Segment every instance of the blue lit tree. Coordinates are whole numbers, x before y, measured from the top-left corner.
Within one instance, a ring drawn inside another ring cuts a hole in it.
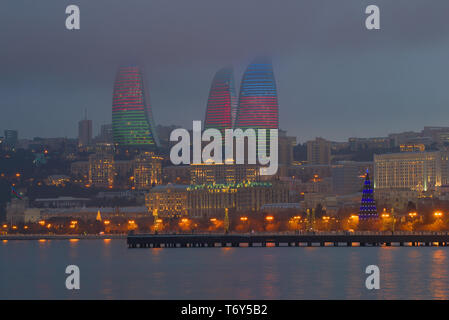
[[[368,170],[367,170],[365,178],[364,185],[362,193],[362,197],[360,209],[359,214],[359,219],[361,220],[376,219],[378,218],[378,214],[375,202],[373,195],[373,190],[369,176],[369,174]]]

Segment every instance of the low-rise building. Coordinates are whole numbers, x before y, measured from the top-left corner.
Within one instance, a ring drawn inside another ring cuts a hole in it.
[[[246,182],[248,183],[228,184],[213,184],[193,185],[188,188],[188,203],[189,215],[193,217],[197,217],[224,216],[225,208],[237,212],[259,212],[263,205],[269,203],[285,203],[290,202],[289,195],[289,190],[287,185],[279,182],[275,183],[269,182]]]
[[[390,209],[393,208],[399,212],[407,208],[408,203],[411,202],[417,204],[419,196],[419,192],[415,190],[411,190],[406,188],[402,189],[376,189],[374,193],[374,197],[376,201],[378,208],[386,208]]]
[[[106,219],[111,220],[116,218],[125,219],[131,219],[146,218],[151,216],[146,207],[89,207],[85,208],[49,208],[41,210],[41,219],[46,220],[54,218],[73,219],[77,219],[85,221],[95,221],[100,210],[101,219],[105,220]]]
[[[26,197],[22,199],[11,199],[11,202],[7,204],[6,209],[6,221],[13,225],[39,221],[41,214],[41,210],[37,208],[28,208],[28,200]]]
[[[58,197],[54,198],[38,198],[34,200],[33,204],[35,207],[42,208],[69,208],[82,207],[86,207],[90,199],[88,198],[63,197],[62,197]]]

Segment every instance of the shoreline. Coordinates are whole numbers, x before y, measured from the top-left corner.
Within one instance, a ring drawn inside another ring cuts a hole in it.
[[[0,235],[0,241],[9,240],[95,240],[118,239],[125,240],[128,236],[125,234],[118,234],[96,235],[92,234],[84,235],[44,235],[35,234],[31,235]]]

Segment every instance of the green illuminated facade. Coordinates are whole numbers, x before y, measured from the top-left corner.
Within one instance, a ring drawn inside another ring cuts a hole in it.
[[[148,93],[145,88],[144,80],[142,70],[137,66],[128,66],[119,68],[114,85],[112,112],[112,124],[114,144],[119,147],[141,147],[147,149],[156,149],[159,145],[149,101]]]

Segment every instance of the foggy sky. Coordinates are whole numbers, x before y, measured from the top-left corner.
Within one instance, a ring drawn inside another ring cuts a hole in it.
[[[77,124],[87,107],[90,120],[94,120],[94,134],[98,133],[99,125],[111,122],[112,89],[116,70],[120,64],[138,63],[144,67],[155,124],[177,124],[189,129],[193,120],[203,120],[210,85],[215,72],[223,66],[234,65],[237,93],[245,66],[254,58],[263,55],[272,57],[278,89],[280,112],[280,127],[303,142],[316,136],[343,142],[350,136],[368,137],[409,130],[419,130],[426,125],[449,126],[449,23],[447,18],[449,1],[443,0],[386,0],[162,0],[40,0],[2,0],[0,7],[0,136],[4,129],[19,129],[19,138],[67,136],[77,136]],[[377,4],[381,11],[381,31],[369,31],[364,28],[365,9],[368,4]],[[65,30],[65,7],[70,4],[79,5],[81,13],[81,31]]]

